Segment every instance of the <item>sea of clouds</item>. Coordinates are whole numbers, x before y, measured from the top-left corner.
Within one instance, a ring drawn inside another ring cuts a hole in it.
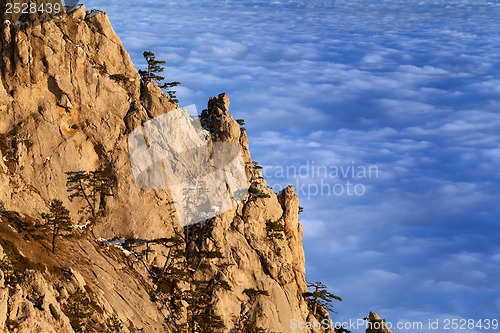
[[[265,169],[269,185],[276,189],[289,183],[296,185],[304,211],[300,216],[304,227],[308,279],[322,281],[345,300],[336,305],[335,321],[363,318],[372,309],[391,321],[423,321],[450,318],[500,318],[500,99],[500,2],[476,0],[422,1],[317,0],[284,1],[194,0],[176,1],[154,0],[85,0],[87,7],[105,10],[137,66],[145,67],[142,51],[149,50],[167,61],[165,74],[168,80],[183,82],[177,90],[181,105],[197,104],[201,111],[209,97],[225,91],[231,96],[231,111],[236,117],[245,119],[253,156]],[[364,187],[363,195],[347,195],[348,183]],[[351,166],[357,173],[331,174],[332,170],[346,170]],[[377,172],[364,177],[359,172],[375,166]]]

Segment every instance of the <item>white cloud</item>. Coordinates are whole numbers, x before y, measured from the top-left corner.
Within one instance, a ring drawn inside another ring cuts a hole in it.
[[[453,259],[464,265],[474,265],[480,263],[481,261],[480,257],[476,254],[464,253],[461,253],[453,255]]]
[[[239,118],[245,118],[253,157],[263,165],[303,165],[309,160],[321,165],[374,164],[380,169],[379,178],[366,180],[367,194],[360,198],[318,196],[308,200],[302,197],[307,263],[310,277],[342,290],[345,301],[337,307],[340,316],[352,316],[372,305],[387,311],[387,318],[441,318],[462,315],[477,317],[495,313],[495,301],[483,303],[499,290],[498,207],[500,151],[498,81],[493,74],[498,71],[497,49],[500,42],[496,27],[500,4],[494,2],[465,0],[442,3],[430,0],[416,2],[349,0],[323,1],[228,1],[211,2],[204,0],[178,2],[123,0],[98,1],[88,0],[89,8],[99,7],[109,12],[113,24],[137,64],[144,66],[142,52],[148,49],[167,61],[166,76],[183,83],[177,91],[182,105],[197,104],[200,110],[205,107],[208,98],[226,90],[231,96],[231,111]],[[371,288],[367,273],[391,284],[391,288]],[[319,179],[306,176],[300,180],[315,184]],[[286,183],[295,179],[274,179],[269,182]]]
[[[304,237],[315,238],[322,236],[327,230],[326,226],[324,221],[318,220],[301,219],[301,221],[300,221],[304,228]]]
[[[402,276],[400,274],[380,269],[370,269],[372,270],[368,270],[365,274],[365,278],[372,283],[370,284],[377,285],[377,283],[389,283],[401,280]]]
[[[439,290],[447,292],[458,292],[468,289],[465,285],[451,281],[443,281],[429,280],[425,280],[422,285],[426,288],[434,290]]]

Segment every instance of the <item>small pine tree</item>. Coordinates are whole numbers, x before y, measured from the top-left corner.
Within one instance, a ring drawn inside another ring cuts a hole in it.
[[[328,292],[327,288],[323,283],[319,282],[314,283],[307,283],[308,288],[312,291],[310,291],[303,293],[304,297],[309,300],[309,302],[312,306],[313,315],[316,315],[318,306],[323,308],[328,311],[333,311],[333,307],[330,304],[333,300],[342,301],[342,298],[333,294]]]
[[[86,293],[79,289],[78,288],[75,292],[68,297],[67,302],[62,309],[68,318],[71,326],[75,332],[83,332],[85,324],[92,314],[92,307],[91,301],[86,294]]]
[[[72,224],[68,209],[63,205],[62,201],[55,199],[50,202],[50,213],[42,213],[41,215],[45,222],[43,229],[50,231],[52,240],[52,251],[54,254],[56,247],[56,238],[72,231]]]
[[[162,81],[166,78],[157,74],[164,71],[164,67],[160,66],[166,64],[166,62],[161,60],[156,60],[156,57],[154,53],[149,51],[144,51],[143,55],[147,62],[148,66],[147,70],[139,70],[139,74],[140,74],[142,79],[152,81],[150,80]]]
[[[217,314],[213,304],[214,292],[212,284],[213,281],[205,282],[207,281],[198,281],[198,285],[193,289],[186,292],[185,301],[189,304],[187,308],[188,323],[191,333],[219,333],[224,331],[226,327],[221,316]]]
[[[187,226],[180,230],[175,231],[175,236],[168,238],[160,238],[146,242],[146,249],[140,254],[139,259],[145,266],[156,287],[150,294],[152,302],[159,302],[171,311],[170,324],[177,329],[176,332],[197,333],[218,333],[225,332],[225,323],[214,307],[214,295],[221,290],[231,291],[231,287],[226,280],[222,271],[229,265],[221,261],[225,258],[219,247],[211,235],[213,226],[212,222],[207,220],[205,223]],[[149,244],[162,245],[167,254],[163,266],[149,265],[147,258],[147,253],[154,250],[149,248]],[[211,276],[200,275],[200,270],[205,270],[210,267],[217,267],[219,271]]]
[[[171,101],[177,103],[178,101],[176,97],[176,91],[170,90],[172,88],[181,84],[181,83],[176,81],[170,82],[163,82],[165,79],[165,77],[157,74],[164,72],[164,68],[162,65],[166,64],[166,62],[162,60],[156,60],[156,57],[154,53],[149,51],[144,51],[143,55],[148,65],[147,70],[139,70],[139,73],[143,81],[154,81],[158,84],[161,89],[167,89],[167,93]]]

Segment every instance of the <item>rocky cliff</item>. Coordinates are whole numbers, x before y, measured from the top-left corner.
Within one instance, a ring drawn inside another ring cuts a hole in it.
[[[42,20],[25,17],[23,22],[12,22],[4,12],[0,25],[0,246],[0,331],[15,332],[291,332],[290,321],[316,321],[303,295],[306,287],[302,241],[302,228],[298,220],[298,198],[291,186],[277,194],[267,187],[258,167],[251,162],[246,133],[229,113],[229,97],[223,94],[211,99],[200,117],[208,151],[216,141],[237,144],[244,162],[249,193],[226,211],[195,225],[181,226],[170,189],[146,189],[139,187],[130,162],[128,140],[130,133],[150,120],[179,108],[154,83],[143,81],[103,12],[97,11],[88,12],[82,5],[70,13]],[[55,253],[50,249],[50,236],[43,227],[49,222],[40,215],[49,212],[49,205],[55,199],[60,200],[69,211],[74,231],[58,238]],[[106,175],[109,186],[106,191],[86,184],[89,175]]]
[[[372,311],[371,311],[366,319],[367,321],[367,326],[366,333],[392,333],[392,331],[388,328],[384,319],[380,318],[380,316],[376,313]]]

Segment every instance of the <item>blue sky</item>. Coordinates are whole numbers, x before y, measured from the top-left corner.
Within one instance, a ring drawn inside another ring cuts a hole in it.
[[[301,199],[308,279],[322,281],[345,300],[336,305],[335,321],[363,318],[372,309],[391,321],[423,321],[450,318],[500,318],[500,63],[500,1],[465,0],[433,1],[304,0],[290,1],[185,0],[181,1],[138,0],[87,1],[87,8],[100,8],[109,14],[113,25],[137,65],[143,67],[142,51],[150,50],[167,62],[166,77],[183,83],[177,91],[181,105],[197,104],[201,111],[209,97],[225,91],[231,96],[231,111],[236,117],[245,119],[253,156],[265,169],[269,184],[276,189],[289,183],[296,185]],[[336,177],[331,171],[350,167],[358,171],[374,166],[378,172],[369,176],[347,174]],[[357,186],[358,194],[348,195],[348,186]]]

